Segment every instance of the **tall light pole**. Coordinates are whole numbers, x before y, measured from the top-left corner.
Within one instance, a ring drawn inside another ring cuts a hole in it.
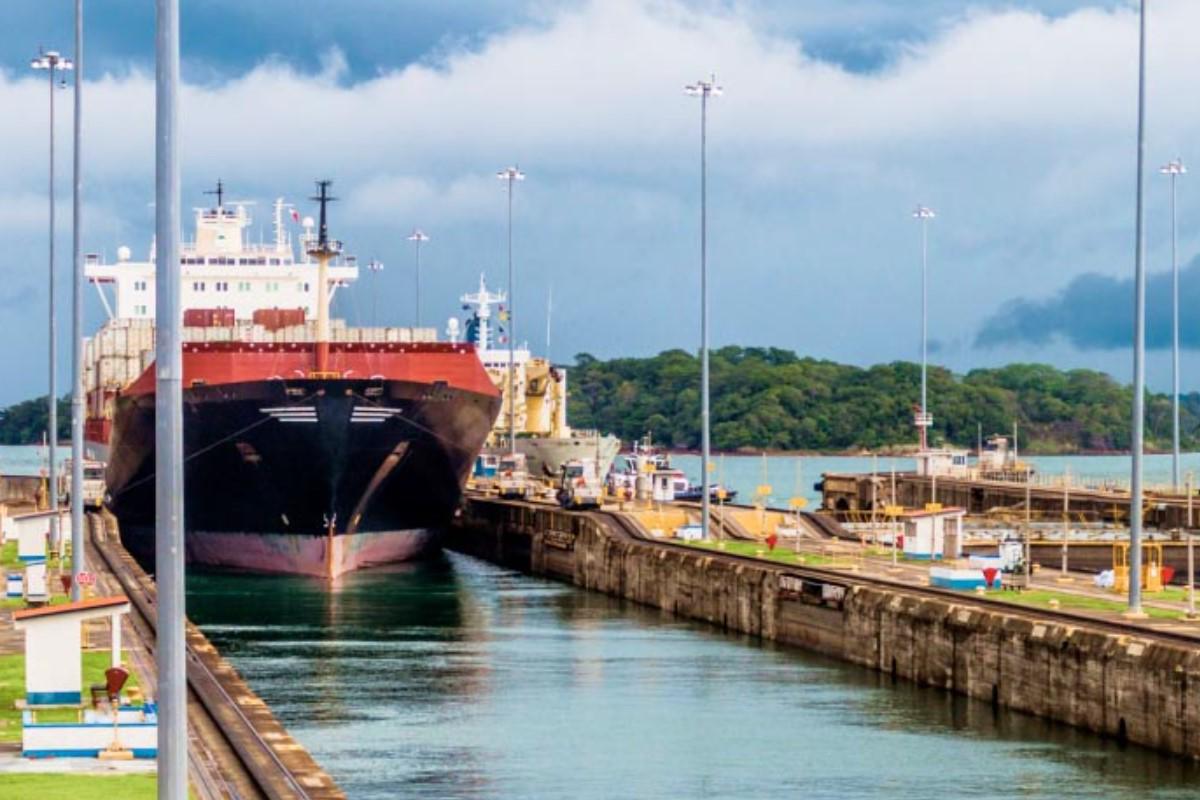
[[[911,215],[920,222],[922,234],[921,313],[921,389],[920,408],[915,419],[920,435],[920,447],[923,452],[928,448],[928,429],[932,422],[932,417],[928,410],[927,399],[927,335],[928,319],[927,306],[928,222],[936,217],[934,210],[922,205],[917,205]]]
[[[508,343],[509,347],[508,386],[507,395],[509,410],[509,437],[510,453],[516,454],[515,437],[515,365],[514,356],[515,334],[515,316],[513,311],[515,303],[512,248],[513,192],[514,182],[524,180],[526,175],[513,165],[498,172],[496,178],[507,181],[507,215],[508,225],[507,240],[508,262]]]
[[[384,269],[384,264],[376,259],[373,259],[368,262],[367,267],[372,276],[371,281],[372,305],[372,315],[371,326],[377,325],[377,309],[378,293],[376,285],[378,273]]]
[[[412,234],[407,237],[408,241],[414,242],[415,246],[415,318],[416,322],[415,327],[420,327],[421,323],[420,280],[420,253],[422,243],[428,241],[429,237],[419,228],[414,228]]]
[[[707,107],[710,97],[721,96],[723,88],[715,84],[715,74],[707,80],[700,80],[684,87],[686,94],[700,97],[700,152],[701,192],[700,236],[701,336],[701,457],[702,518],[701,522],[702,536],[706,541],[709,537],[710,517],[710,480],[709,476],[710,440],[709,334],[707,276],[707,199],[706,144]]]
[[[71,598],[75,601],[82,600],[82,589],[78,580],[79,574],[86,570],[83,528],[83,464],[84,452],[83,317],[84,267],[81,245],[82,168],[83,0],[75,0],[75,44],[74,103],[72,244],[73,254],[72,319],[72,369],[73,385],[71,407],[71,455],[72,461],[70,503],[71,511],[72,571]]]
[[[1130,549],[1129,560],[1129,590],[1127,615],[1142,617],[1141,596],[1141,545],[1143,514],[1143,453],[1144,409],[1145,289],[1144,257],[1145,253],[1144,219],[1145,97],[1145,53],[1146,47],[1145,0],[1139,0],[1139,37],[1136,180],[1135,263],[1135,303],[1131,448]]]
[[[1177,178],[1188,171],[1181,158],[1177,157],[1160,168],[1160,172],[1170,177],[1170,184],[1172,283],[1172,358],[1173,376],[1172,483],[1174,490],[1178,491],[1181,484],[1180,449],[1180,376],[1179,349],[1179,268],[1177,256]]]
[[[50,523],[51,550],[56,551],[60,550],[58,509],[59,503],[56,465],[57,425],[57,396],[56,373],[57,351],[55,285],[55,129],[54,96],[56,85],[56,73],[73,69],[73,62],[56,51],[39,50],[39,54],[31,60],[31,67],[36,70],[44,70],[48,73],[49,101],[49,176],[48,180],[49,210],[49,242],[48,271],[49,315],[48,323],[49,341],[49,384],[47,438],[49,450],[48,474],[50,507],[53,512]]]
[[[187,729],[185,645],[184,504],[181,320],[179,114],[178,109],[179,63],[179,0],[156,0],[156,153],[156,245],[155,462],[155,560],[157,595],[158,753],[158,800],[187,800]]]

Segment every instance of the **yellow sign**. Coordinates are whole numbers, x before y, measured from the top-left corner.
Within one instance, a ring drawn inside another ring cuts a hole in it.
[[[757,486],[756,490],[756,494],[764,496],[770,495],[773,491],[773,487],[769,484],[762,484]]]
[[[930,512],[937,512],[942,511],[943,507],[941,503],[931,502],[925,504],[925,511]]]
[[[717,488],[716,493],[718,500],[725,500],[727,497],[727,491],[723,488]]]
[[[904,507],[899,505],[887,505],[884,509],[885,515],[895,517],[901,516],[904,512]]]
[[[717,466],[715,462],[709,461],[707,467],[707,472],[711,473],[716,471]]]
[[[799,509],[804,508],[807,504],[807,499],[803,497],[792,497],[789,501],[789,506],[794,509]]]

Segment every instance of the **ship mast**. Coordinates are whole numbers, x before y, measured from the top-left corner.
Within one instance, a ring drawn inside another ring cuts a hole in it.
[[[328,189],[333,181],[327,180],[320,180],[316,182],[318,194],[309,199],[319,202],[319,222],[318,235],[315,242],[309,241],[306,252],[317,259],[318,267],[317,325],[316,330],[314,377],[328,377],[329,335],[329,300],[328,261],[340,254],[342,247],[341,241],[328,239],[327,216],[327,204],[337,199],[328,195]]]
[[[478,292],[461,295],[460,301],[466,306],[475,306],[477,326],[475,341],[476,348],[480,351],[485,351],[491,349],[491,333],[490,328],[491,306],[496,303],[503,303],[506,298],[504,292],[489,292],[486,286],[485,277],[481,274]]]

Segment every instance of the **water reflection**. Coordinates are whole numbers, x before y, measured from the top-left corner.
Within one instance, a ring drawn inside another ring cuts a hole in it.
[[[305,579],[207,575],[189,578],[190,614],[353,798],[736,797],[925,798],[935,796],[1008,798],[1108,797],[1171,798],[1193,796],[1200,774],[1196,767],[1030,717],[993,710],[989,705],[918,687],[813,655],[714,631],[667,615],[452,555],[430,562],[350,575],[334,592]]]

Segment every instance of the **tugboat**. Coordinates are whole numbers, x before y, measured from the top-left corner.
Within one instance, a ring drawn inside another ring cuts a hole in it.
[[[432,329],[354,328],[330,317],[331,296],[358,278],[358,264],[328,232],[329,181],[318,181],[319,225],[306,217],[297,261],[283,216],[289,205],[275,201],[275,243],[261,246],[245,241],[250,219],[244,204],[225,205],[223,184],[217,183],[215,206],[195,210],[195,240],[182,248],[184,327],[183,353],[186,553],[189,563],[259,572],[293,573],[332,578],[360,567],[415,558],[433,548],[454,511],[474,459],[492,428],[501,398],[470,343],[439,343]],[[153,558],[155,433],[154,299],[155,257],[135,263],[123,246],[114,265],[89,255],[86,275],[100,289],[111,318],[87,344],[88,436],[90,451],[108,456],[106,503],[119,520],[122,538],[135,557]],[[116,300],[110,305],[102,286],[113,286]]]

